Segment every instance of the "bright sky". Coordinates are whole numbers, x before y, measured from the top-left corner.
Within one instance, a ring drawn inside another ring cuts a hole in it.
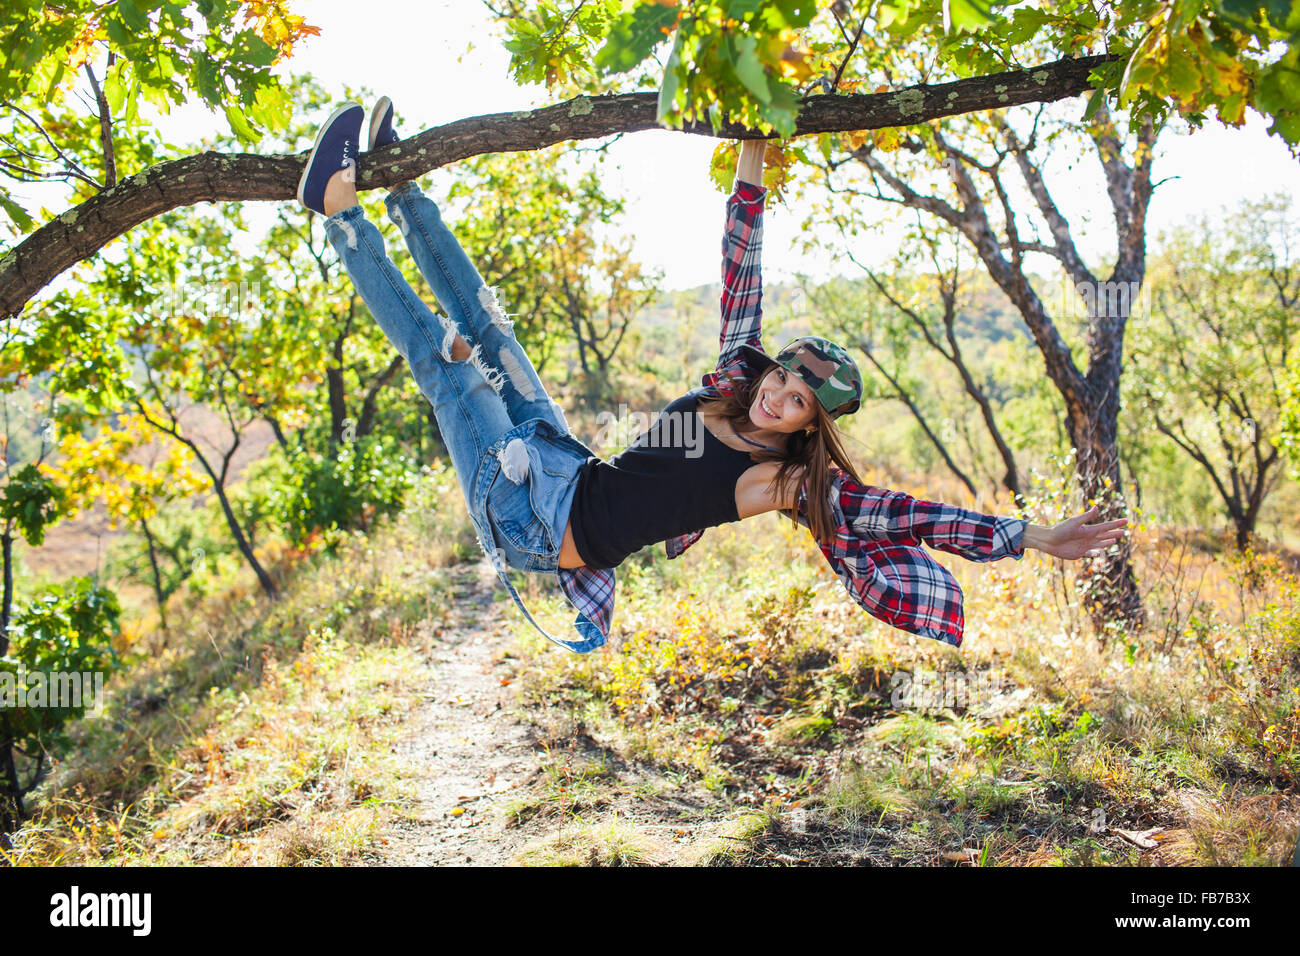
[[[300,0],[293,7],[322,32],[299,45],[289,65],[295,71],[309,71],[341,95],[344,82],[391,95],[398,110],[399,130],[411,131],[478,114],[534,107],[549,101],[543,87],[517,87],[507,75],[508,54],[490,28],[489,17],[479,0],[437,0],[419,5],[393,0]],[[713,186],[706,171],[716,140],[676,132],[649,131],[625,136],[611,147],[605,164],[606,188],[629,202],[624,228],[636,236],[638,257],[648,265],[665,270],[665,288],[687,288],[718,281],[720,234],[724,198]],[[1165,181],[1155,191],[1150,214],[1150,235],[1193,214],[1278,189],[1300,192],[1300,166],[1254,114],[1243,130],[1228,130],[1214,121],[1192,136],[1165,134],[1157,146],[1156,179]],[[1085,256],[1094,261],[1113,257],[1113,221],[1095,157],[1087,156],[1072,170],[1058,170],[1051,177],[1055,196],[1078,234]],[[772,206],[766,220],[764,275],[772,281],[790,280],[800,270],[815,275],[856,271],[850,262],[800,255],[791,250],[801,222],[801,209]],[[196,141],[224,122],[195,107],[177,111],[163,121],[170,141]],[[881,258],[890,252],[881,244],[854,249],[860,258]],[[435,194],[441,191],[434,173]]]

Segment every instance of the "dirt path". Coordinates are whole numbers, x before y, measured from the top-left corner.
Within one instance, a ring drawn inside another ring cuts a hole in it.
[[[414,818],[400,822],[386,834],[387,844],[377,848],[372,862],[383,865],[509,865],[525,833],[508,827],[500,806],[525,791],[540,774],[532,731],[516,712],[513,692],[500,681],[508,666],[503,656],[509,633],[499,605],[492,603],[496,578],[487,560],[455,568],[458,589],[453,620],[433,645],[430,660],[433,678],[426,692],[426,702],[411,715],[409,735],[399,744],[396,754],[408,767],[408,775],[416,788]]]
[[[507,602],[487,559],[455,567],[454,617],[432,643],[428,663],[432,675],[424,703],[414,711],[395,753],[415,794],[408,816],[388,829],[382,842],[365,855],[367,864],[411,866],[496,866],[522,863],[521,850],[543,844],[568,848],[569,859],[608,855],[609,849],[591,849],[591,826],[600,827],[606,845],[630,826],[636,829],[634,862],[655,864],[691,862],[696,848],[719,834],[718,799],[678,778],[668,779],[653,766],[627,759],[592,736],[584,724],[559,710],[522,711],[514,687],[502,683],[512,671],[512,661],[505,656],[511,641]],[[544,850],[534,862],[548,862]]]

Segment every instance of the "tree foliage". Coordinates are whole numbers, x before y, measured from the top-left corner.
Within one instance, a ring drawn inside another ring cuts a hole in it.
[[[1144,298],[1152,306],[1135,326],[1132,357],[1135,372],[1128,388],[1150,425],[1198,465],[1214,487],[1235,529],[1239,548],[1249,545],[1263,502],[1277,479],[1280,421],[1287,400],[1286,381],[1300,326],[1300,266],[1290,254],[1300,240],[1293,207],[1282,193],[1266,200],[1247,202],[1224,217],[1205,216],[1166,235]]]
[[[1212,110],[1229,125],[1241,125],[1247,105],[1272,119],[1271,131],[1293,144],[1300,143],[1300,0],[1127,0],[1103,6],[1082,0],[989,0],[838,0],[823,12],[808,0],[637,0],[625,9],[619,0],[533,0],[493,8],[505,22],[515,78],[598,90],[624,77],[653,77],[659,91],[659,120],[678,127],[685,121],[706,120],[717,126],[725,116],[762,131],[789,136],[805,96],[897,81],[898,50],[920,54],[925,81],[982,75],[1088,53],[1108,53],[1115,58],[1095,70],[1097,106],[1103,91],[1118,96],[1119,105],[1161,118],[1173,108],[1197,122]]]
[[[139,110],[145,103],[166,114],[172,106],[198,99],[224,115],[233,133],[245,144],[257,143],[264,131],[284,128],[290,111],[289,94],[271,68],[292,53],[295,43],[319,31],[289,9],[288,0],[202,0],[194,4],[165,0],[67,0],[58,4],[13,0],[0,10],[0,174],[17,183],[61,180],[72,185],[78,200],[114,186],[121,178],[155,162],[164,146]],[[0,206],[21,232],[31,230],[35,218],[7,184],[0,187]],[[94,103],[88,112],[78,100],[83,80]]]
[[[603,379],[619,357],[638,309],[657,295],[659,276],[637,261],[631,236],[618,235],[625,203],[607,192],[594,165],[584,168],[560,147],[528,153],[508,153],[477,157],[457,166],[448,199],[465,210],[452,227],[486,281],[497,288],[502,302],[515,319],[515,333],[540,374],[553,366],[556,355],[570,356],[574,351],[582,373]]]

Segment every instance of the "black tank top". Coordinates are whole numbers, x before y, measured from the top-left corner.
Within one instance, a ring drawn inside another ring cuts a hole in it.
[[[589,458],[580,470],[569,517],[576,549],[586,564],[594,569],[613,568],[644,546],[739,519],[734,493],[740,476],[755,463],[749,453],[726,445],[707,429],[697,411],[699,388],[666,405],[652,426],[623,451],[608,460]]]

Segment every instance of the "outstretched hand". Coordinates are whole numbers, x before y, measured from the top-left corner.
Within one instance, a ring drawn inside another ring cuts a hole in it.
[[[1099,508],[1094,506],[1084,513],[1068,519],[1050,528],[1029,525],[1025,530],[1024,547],[1033,547],[1059,558],[1071,560],[1098,554],[1124,537],[1127,519],[1122,518],[1110,521],[1090,524],[1099,515]]]

